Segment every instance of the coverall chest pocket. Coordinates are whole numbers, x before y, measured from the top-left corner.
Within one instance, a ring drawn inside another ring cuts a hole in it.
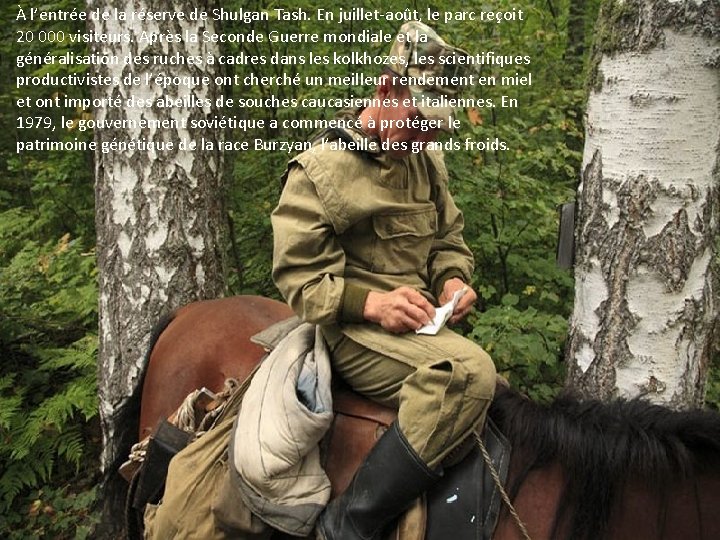
[[[400,274],[419,271],[426,268],[430,249],[437,230],[437,213],[434,204],[428,204],[416,209],[390,214],[381,214],[373,216],[373,227],[376,236],[373,248],[372,261],[372,270],[389,274]]]

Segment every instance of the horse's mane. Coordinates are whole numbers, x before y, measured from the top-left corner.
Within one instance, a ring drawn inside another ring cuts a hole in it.
[[[676,411],[639,399],[604,402],[596,400],[580,400],[567,393],[548,405],[540,405],[510,389],[500,388],[489,412],[491,418],[512,443],[514,453],[519,451],[524,465],[518,472],[510,489],[512,496],[516,495],[521,484],[532,470],[553,464],[560,464],[565,472],[565,486],[555,520],[554,535],[561,529],[567,531],[566,538],[579,539],[604,538],[614,501],[628,480],[640,482],[663,496],[673,480],[680,481],[702,472],[720,472],[720,414],[704,410]]]

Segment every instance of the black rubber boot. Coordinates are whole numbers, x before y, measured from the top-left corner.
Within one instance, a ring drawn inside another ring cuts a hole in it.
[[[350,485],[342,495],[331,502],[320,516],[316,525],[318,538],[322,540],[379,540],[389,524],[411,505],[414,500],[436,482],[442,475],[432,471],[416,454],[398,428],[395,422],[375,445],[355,475]]]

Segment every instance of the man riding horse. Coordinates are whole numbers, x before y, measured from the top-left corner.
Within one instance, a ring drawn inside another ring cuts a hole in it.
[[[462,72],[468,65],[468,54],[445,43],[433,30],[418,21],[404,24],[394,42],[374,96],[363,109],[353,112],[351,127],[325,132],[310,149],[289,162],[283,192],[272,217],[275,243],[273,279],[293,310],[305,321],[319,325],[331,351],[333,370],[356,391],[398,411],[397,420],[377,443],[342,496],[332,501],[318,520],[317,531],[323,540],[379,539],[388,525],[420,495],[442,476],[444,468],[483,421],[495,389],[495,368],[488,354],[476,344],[443,326],[435,335],[415,332],[432,321],[437,306],[457,300],[449,322],[454,323],[465,317],[478,297],[470,285],[474,259],[462,237],[463,219],[448,190],[448,177],[441,150],[427,147],[441,130],[452,131],[453,101],[465,79]]]

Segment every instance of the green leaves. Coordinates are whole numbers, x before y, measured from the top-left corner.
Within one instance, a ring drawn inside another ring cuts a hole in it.
[[[569,14],[570,3],[542,6],[524,4],[526,21],[500,29],[478,26],[462,30],[448,27],[441,29],[464,39],[466,50],[490,49],[499,54],[521,54],[530,56],[531,64],[501,68],[493,65],[483,66],[482,75],[532,75],[532,86],[480,86],[469,90],[470,95],[492,100],[498,106],[504,95],[517,98],[519,106],[470,109],[459,115],[463,123],[460,133],[478,141],[501,139],[509,148],[504,151],[461,151],[446,154],[452,189],[465,216],[465,237],[476,257],[476,287],[482,300],[480,308],[469,320],[469,336],[490,352],[498,369],[512,384],[538,399],[549,399],[564,384],[564,367],[561,363],[568,318],[572,308],[573,282],[571,274],[555,267],[558,204],[574,199],[583,143],[582,113],[584,94],[583,88],[582,57],[571,63]],[[501,1],[495,9],[519,4]]]
[[[469,337],[482,345],[492,357],[499,373],[507,378],[512,386],[525,392],[532,397],[539,400],[546,400],[554,396],[562,386],[558,383],[564,378],[564,367],[560,362],[567,329],[567,322],[565,318],[554,314],[541,312],[532,307],[519,308],[520,298],[516,295],[508,294],[503,297],[501,305],[492,307],[483,312],[472,315],[470,321],[472,328]]]
[[[15,382],[15,374],[6,374],[0,378],[0,434],[10,429],[13,419],[20,413],[20,409],[22,402],[22,396],[16,394],[12,396],[11,391]],[[6,395],[8,397],[1,397]]]
[[[96,487],[86,486],[78,493],[76,486],[62,485],[58,487],[45,487],[32,492],[22,498],[22,511],[16,514],[0,515],[0,531],[6,532],[5,538],[12,540],[22,540],[46,538],[73,538],[77,540],[83,540],[91,537],[92,527],[100,521],[91,511],[97,499]]]
[[[92,462],[99,440],[92,434],[97,413],[96,354],[97,297],[95,260],[92,250],[79,238],[63,233],[46,241],[40,240],[49,231],[56,215],[50,210],[44,215],[20,206],[0,213],[0,401],[0,516],[0,529],[7,538],[7,523],[15,522],[16,537],[33,537],[25,526],[47,518],[48,523],[58,523],[68,518],[59,513],[26,515],[20,503],[29,490],[44,485],[65,481],[78,475],[85,460]],[[92,473],[94,466],[83,470],[82,477]]]

